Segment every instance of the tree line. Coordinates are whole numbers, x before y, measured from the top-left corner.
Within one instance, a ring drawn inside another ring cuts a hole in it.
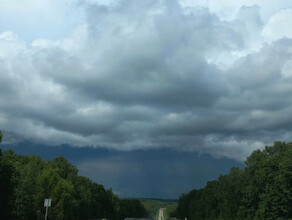
[[[250,220],[254,219],[263,220],[271,220],[292,219],[292,143],[279,142],[275,142],[273,146],[266,146],[264,150],[256,150],[249,156],[245,162],[246,166],[242,169],[238,168],[232,168],[228,175],[221,175],[217,180],[208,182],[204,188],[200,189],[195,189],[188,193],[181,196],[176,211],[171,215],[181,219],[187,218],[189,220],[211,220],[215,219],[230,220]]]
[[[49,208],[48,219],[61,220],[100,219],[119,220],[128,217],[147,217],[148,213],[139,200],[131,199],[120,199],[113,193],[111,189],[106,190],[103,185],[98,184],[85,177],[78,175],[78,171],[76,167],[68,162],[64,157],[59,157],[49,161],[44,161],[40,156],[21,156],[17,155],[11,150],[3,151],[0,148],[0,220],[23,220],[44,219],[44,198],[52,198],[52,207]],[[0,130],[0,144],[2,139],[2,134]]]

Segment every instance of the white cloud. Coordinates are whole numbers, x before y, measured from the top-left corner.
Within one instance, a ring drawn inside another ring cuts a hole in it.
[[[208,0],[180,0],[180,2],[185,6],[198,7],[207,7],[213,13],[214,13],[224,20],[232,20],[236,18],[238,12],[242,6],[251,6],[258,5],[261,9],[261,10],[260,14],[263,20],[266,21],[274,14],[281,9],[286,8],[292,7],[292,4],[290,0],[281,0],[277,1],[271,0],[236,0],[238,1],[230,0],[222,0],[218,1]]]
[[[6,32],[0,33],[0,58],[7,58],[12,57],[18,54],[27,49],[26,46],[25,42],[19,39],[17,35],[15,33],[8,31]]]
[[[11,31],[16,33],[29,44],[33,41],[39,38],[46,38],[49,40],[56,40],[63,37],[76,26],[75,25],[84,21],[84,15],[81,9],[77,6],[78,0],[68,1],[70,0],[22,0],[24,1],[11,0],[7,1],[1,0],[0,15],[0,32]]]
[[[292,38],[292,34],[291,25],[289,21],[292,20],[292,8],[286,8],[288,9],[283,9],[274,14],[269,20],[267,24],[265,26],[262,32],[262,35],[269,41],[274,41],[285,37],[290,38]]]

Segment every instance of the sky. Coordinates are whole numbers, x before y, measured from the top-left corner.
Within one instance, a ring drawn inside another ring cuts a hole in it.
[[[186,193],[195,188],[200,188],[204,187],[207,181],[216,179],[222,174],[227,174],[232,166],[245,167],[242,163],[226,158],[215,158],[207,154],[203,154],[184,152],[179,152],[172,150],[159,149],[145,150],[134,150],[129,152],[113,150],[102,148],[97,149],[89,147],[73,148],[69,145],[62,145],[53,147],[41,144],[38,144],[27,141],[23,141],[16,144],[5,144],[1,146],[3,150],[13,149],[19,155],[39,155],[45,160],[52,160],[57,157],[62,156],[66,158],[71,163],[77,167],[79,171],[79,175],[85,176],[98,183],[103,185],[107,189],[112,188],[113,192],[122,198],[147,198],[178,199],[182,193]],[[10,135],[5,132],[5,136]]]
[[[40,152],[65,145],[73,151],[69,155],[78,154],[79,150],[110,153],[109,159],[91,158],[90,153],[75,161],[80,172],[110,187],[124,195],[137,195],[145,197],[153,190],[156,197],[166,186],[162,183],[169,177],[165,176],[147,192],[137,187],[137,194],[128,192],[127,187],[114,177],[125,175],[120,167],[128,167],[145,157],[145,162],[139,169],[145,180],[153,177],[146,170],[146,164],[180,163],[176,178],[182,178],[181,182],[176,184],[184,191],[203,185],[206,181],[226,172],[230,166],[241,164],[253,150],[260,149],[278,140],[290,142],[292,138],[292,56],[292,31],[290,21],[292,17],[292,2],[288,0],[240,0],[236,1],[226,0],[146,0],[142,1],[132,0],[22,0],[0,0],[0,129],[7,132],[4,144],[16,149],[24,140],[37,145]],[[183,177],[178,176],[189,166],[205,167],[205,161],[210,161],[216,172],[210,175],[211,169],[201,172],[194,167]],[[114,178],[98,177],[94,174],[100,172],[101,166]],[[160,193],[164,197],[173,197],[180,194],[176,193]],[[192,180],[201,177],[203,181],[196,183]],[[136,175],[134,171],[129,173],[132,179]],[[194,161],[185,158],[191,155]],[[157,170],[162,174],[165,170]],[[216,165],[222,163],[225,167]]]

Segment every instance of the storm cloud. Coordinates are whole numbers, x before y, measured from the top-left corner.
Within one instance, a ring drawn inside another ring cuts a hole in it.
[[[267,19],[262,19],[260,6],[241,6],[232,19],[225,19],[205,7],[186,6],[177,0],[146,1],[120,0],[114,4],[106,5],[93,2],[79,2],[86,16],[86,20],[60,40],[53,40],[40,39],[28,44],[15,33],[8,31],[0,34],[0,123],[1,129],[14,132],[34,141],[53,145],[66,143],[75,146],[105,147],[125,151],[140,149],[170,148],[179,151],[191,151],[207,153],[217,157],[226,157],[242,161],[250,152],[276,140],[290,141],[292,137],[292,56],[292,36],[284,21],[291,16],[291,9],[277,11]]]

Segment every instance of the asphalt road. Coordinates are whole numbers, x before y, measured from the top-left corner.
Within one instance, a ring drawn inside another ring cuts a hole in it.
[[[165,209],[161,208],[159,210],[158,220],[163,220],[164,219],[163,212],[163,210]]]

